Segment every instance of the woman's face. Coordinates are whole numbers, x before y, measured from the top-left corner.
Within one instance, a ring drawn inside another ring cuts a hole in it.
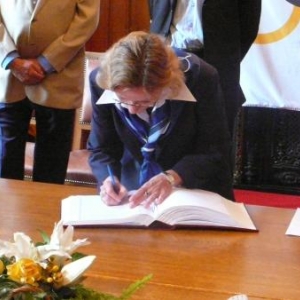
[[[119,87],[114,90],[115,94],[118,96],[118,100],[115,101],[120,103],[127,108],[130,114],[135,114],[140,113],[144,111],[148,108],[154,106],[157,100],[158,100],[157,96],[149,94],[143,87],[139,87],[127,88]]]

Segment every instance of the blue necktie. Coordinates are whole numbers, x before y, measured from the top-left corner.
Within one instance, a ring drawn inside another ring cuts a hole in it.
[[[151,113],[150,118],[150,122],[149,124],[134,114],[130,114],[128,110],[120,105],[116,103],[117,110],[123,121],[137,137],[143,145],[141,148],[141,152],[143,156],[143,161],[140,170],[140,175],[139,180],[140,186],[146,182],[155,175],[159,174],[162,170],[161,166],[155,161],[155,152],[157,143],[162,134],[166,132],[168,127],[170,123],[170,106],[167,100],[162,106],[158,107],[154,107]]]

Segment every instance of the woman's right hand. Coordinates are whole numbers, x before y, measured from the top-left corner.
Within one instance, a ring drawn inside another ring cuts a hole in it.
[[[122,200],[126,198],[128,194],[128,192],[126,188],[122,185],[116,177],[115,178],[116,188],[114,189],[112,181],[110,177],[107,177],[103,182],[101,186],[100,187],[100,192],[101,200],[106,204],[109,206],[115,206],[121,204]]]

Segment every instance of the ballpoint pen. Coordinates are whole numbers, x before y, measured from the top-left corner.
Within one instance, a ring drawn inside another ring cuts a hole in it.
[[[108,172],[112,183],[113,189],[116,194],[118,194],[119,191],[118,190],[117,184],[115,178],[115,177],[111,168],[109,164],[108,163],[107,168]]]

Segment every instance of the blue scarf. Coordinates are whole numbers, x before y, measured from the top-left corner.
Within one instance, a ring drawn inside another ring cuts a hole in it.
[[[136,115],[134,114],[130,114],[128,110],[124,107],[119,104],[116,104],[117,110],[119,114],[123,121],[128,127],[136,136],[142,144],[141,151],[143,157],[143,161],[140,170],[139,182],[141,186],[142,185],[155,175],[159,174],[162,170],[161,166],[155,161],[155,151],[157,143],[159,139],[167,130],[170,123],[170,106],[168,101],[165,101],[165,103],[158,107],[154,106],[151,113],[150,118],[150,122],[148,123]]]

